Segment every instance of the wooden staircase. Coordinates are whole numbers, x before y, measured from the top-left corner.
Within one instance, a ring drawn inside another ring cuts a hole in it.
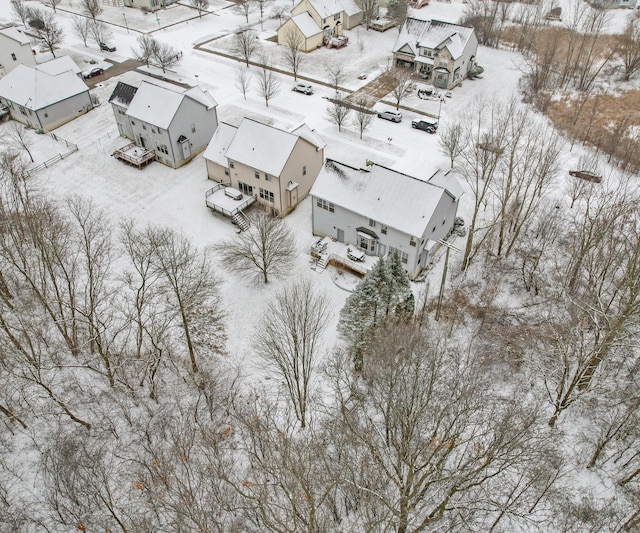
[[[232,216],[232,222],[237,226],[240,231],[246,231],[250,226],[250,221],[242,211],[239,211]]]

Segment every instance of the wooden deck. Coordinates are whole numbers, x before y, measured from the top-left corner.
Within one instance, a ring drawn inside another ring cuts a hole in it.
[[[112,155],[116,158],[126,162],[140,169],[148,164],[155,159],[156,155],[154,151],[138,147],[133,142],[115,151]]]

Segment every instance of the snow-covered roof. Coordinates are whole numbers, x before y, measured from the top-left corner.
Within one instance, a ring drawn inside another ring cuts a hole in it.
[[[225,155],[238,129],[237,128],[226,123],[220,122],[212,138],[203,154],[205,159],[226,167],[228,163]]]
[[[304,123],[290,132],[301,137],[319,149],[322,149],[326,147],[326,143],[322,137],[315,130],[311,128],[305,123]]]
[[[81,72],[81,68],[76,64],[70,56],[62,56],[37,65],[35,68],[50,75],[54,76],[66,71],[72,70],[76,75]]]
[[[244,117],[226,153],[227,158],[241,163],[275,176],[279,176],[291,154],[300,136]]]
[[[310,194],[393,228],[410,235],[422,236],[440,200],[445,193],[445,189],[431,182],[425,181],[375,164],[366,170],[354,168],[328,159],[316,180]]]
[[[417,53],[419,47],[436,50],[446,48],[454,59],[459,58],[462,54],[467,43],[474,32],[473,28],[436,20],[425,20],[409,17],[398,36],[393,47],[393,52],[399,52],[403,47],[408,46]]]
[[[209,92],[205,90],[198,86],[195,86],[185,92],[184,95],[204,105],[207,109],[211,109],[217,106],[217,102]]]
[[[14,26],[11,26],[6,28],[0,29],[0,33],[8,38],[17,42],[22,45],[30,45],[31,42],[29,37],[20,29]]]
[[[0,96],[17,104],[33,110],[39,110],[89,90],[85,83],[72,71],[68,70],[55,75],[51,75],[37,67],[33,67],[25,65],[19,65],[0,80]]]
[[[189,97],[209,109],[217,105],[212,96],[207,92],[195,87],[181,92],[162,87],[148,82],[142,81],[127,110],[127,115],[166,130],[170,125],[184,98]]]
[[[292,22],[296,25],[305,38],[308,38],[318,34],[322,31],[308,12],[304,12],[291,17]]]
[[[362,11],[361,9],[354,0],[308,0],[309,4],[315,9],[322,18],[327,18],[343,11],[349,16],[354,15]]]
[[[444,189],[457,200],[464,193],[464,189],[452,170],[447,170],[439,169],[429,178],[428,182]]]

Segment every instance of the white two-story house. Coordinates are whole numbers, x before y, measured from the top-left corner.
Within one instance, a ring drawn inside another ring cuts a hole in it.
[[[394,66],[410,68],[420,77],[431,82],[434,86],[445,89],[451,89],[461,83],[466,77],[475,64],[478,44],[478,40],[473,28],[435,20],[424,20],[408,17],[393,47]]]
[[[186,90],[173,90],[144,81],[137,87],[119,82],[113,92],[110,100],[120,135],[132,140],[139,147],[146,150],[155,151],[155,160],[173,168],[177,168],[185,164],[206,148],[218,125],[215,99],[206,91],[197,86]]]
[[[311,191],[312,203],[312,226],[314,235],[333,238],[340,242],[358,247],[368,255],[381,257],[395,250],[410,278],[415,278],[428,263],[431,252],[438,247],[439,242],[448,237],[452,231],[462,190],[461,185],[451,172],[438,171],[426,181],[375,164],[365,169],[357,169],[328,158]]]
[[[36,62],[31,44],[31,39],[21,30],[14,26],[11,26],[0,29],[0,78],[1,78],[19,65],[35,66]]]

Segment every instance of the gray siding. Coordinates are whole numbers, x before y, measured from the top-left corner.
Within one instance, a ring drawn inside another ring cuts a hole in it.
[[[204,150],[211,139],[218,125],[216,108],[214,107],[208,110],[201,104],[185,96],[169,127],[169,136],[172,148],[174,166],[180,166],[188,161],[200,152]],[[191,157],[183,159],[180,144],[177,139],[182,135],[186,137],[190,140]],[[195,132],[192,131],[192,125],[195,125]]]

